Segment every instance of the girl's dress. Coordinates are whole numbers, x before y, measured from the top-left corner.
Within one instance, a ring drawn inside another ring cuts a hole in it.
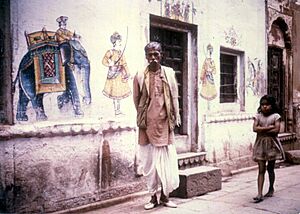
[[[255,143],[253,149],[253,160],[257,162],[257,161],[262,160],[264,161],[279,160],[284,158],[284,152],[281,144],[278,138],[277,139],[277,134],[275,135],[271,135],[268,133],[257,133],[257,135]],[[280,115],[276,113],[266,116],[260,113],[260,114],[255,115],[255,119],[258,121],[258,125],[262,127],[266,127],[270,125],[275,125],[275,122],[280,119]]]

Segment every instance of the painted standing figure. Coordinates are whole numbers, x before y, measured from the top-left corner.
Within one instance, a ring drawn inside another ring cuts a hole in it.
[[[206,58],[203,64],[201,73],[200,78],[202,82],[202,88],[200,92],[201,97],[207,100],[213,100],[217,95],[216,87],[215,86],[214,79],[213,75],[216,73],[216,69],[214,61],[211,57],[213,51],[213,47],[209,44],[207,47],[207,52],[208,50],[209,57]]]
[[[152,209],[158,205],[157,194],[159,185],[161,185],[160,204],[168,207],[177,208],[176,204],[169,200],[169,193],[179,186],[179,176],[176,149],[174,143],[174,127],[180,125],[180,121],[178,95],[178,87],[174,70],[171,68],[160,65],[162,51],[160,43],[155,42],[151,42],[144,47],[146,58],[149,64],[145,69],[140,71],[135,75],[133,85],[133,96],[135,107],[137,111],[137,124],[139,128],[139,133],[138,140],[140,151],[140,156],[142,159],[143,175],[147,177],[147,184],[151,199],[143,208],[147,210]]]
[[[278,113],[279,111],[276,102],[275,98],[269,95],[264,95],[260,100],[260,104],[258,110],[258,114],[254,117],[253,130],[257,135],[253,149],[253,160],[257,162],[259,168],[257,184],[258,184],[258,195],[252,199],[257,203],[263,201],[263,194],[262,194],[264,182],[264,176],[267,169],[269,176],[269,189],[265,197],[272,197],[274,192],[275,173],[274,171],[275,165],[275,161],[279,159],[284,159],[284,152],[280,142],[277,136],[279,132],[280,128],[280,123],[281,117]]]
[[[111,35],[110,40],[113,46],[113,48],[107,51],[104,56],[102,60],[102,64],[108,68],[107,77],[103,91],[103,94],[109,98],[113,99],[114,109],[115,115],[119,115],[122,114],[120,107],[120,100],[126,98],[131,94],[131,90],[128,83],[129,73],[127,63],[124,54],[125,47],[122,51],[121,49],[122,45],[121,43],[122,39],[120,33],[116,32]]]

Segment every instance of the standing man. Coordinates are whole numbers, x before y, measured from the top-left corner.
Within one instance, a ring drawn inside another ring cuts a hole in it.
[[[178,88],[174,70],[171,68],[160,65],[162,55],[161,54],[162,49],[160,44],[156,42],[151,42],[145,46],[146,59],[149,63],[145,70],[137,73],[134,78],[133,85],[133,96],[134,102],[137,112],[137,125],[139,128],[139,134],[140,156],[142,160],[143,170],[143,175],[147,177],[147,183],[148,189],[151,195],[151,200],[143,207],[147,210],[154,208],[158,205],[157,195],[156,194],[160,184],[161,186],[160,203],[168,207],[177,208],[176,204],[169,200],[169,193],[179,186],[179,176],[176,149],[174,143],[174,127],[180,125],[180,120],[178,98]]]

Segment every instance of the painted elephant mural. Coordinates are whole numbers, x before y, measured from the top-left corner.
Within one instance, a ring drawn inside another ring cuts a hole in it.
[[[90,63],[86,52],[79,41],[75,38],[71,40],[63,42],[60,44],[56,42],[55,36],[55,32],[41,31],[30,42],[31,47],[27,53],[23,57],[19,65],[17,77],[14,83],[19,82],[19,97],[17,107],[16,119],[19,121],[27,121],[28,117],[26,113],[28,103],[31,102],[32,106],[35,111],[37,120],[47,120],[47,116],[45,113],[43,103],[43,97],[45,93],[48,93],[62,91],[63,93],[57,97],[58,108],[62,108],[67,103],[71,101],[75,116],[81,116],[84,114],[81,108],[81,93],[83,98],[82,101],[87,105],[91,103],[91,94],[89,85],[90,71]],[[40,86],[46,86],[46,90],[41,90]],[[54,89],[49,87],[55,85],[60,85]],[[38,70],[41,75],[37,75]],[[40,44],[39,40],[43,41]]]

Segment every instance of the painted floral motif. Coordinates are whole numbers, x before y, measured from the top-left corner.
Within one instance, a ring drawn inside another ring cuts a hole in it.
[[[224,31],[225,35],[225,39],[226,43],[229,43],[232,47],[240,45],[240,36],[238,35],[233,27],[233,26],[229,28],[228,31]]]
[[[264,85],[262,67],[262,62],[260,59],[254,58],[254,60],[252,62],[249,57],[248,59],[248,63],[249,77],[247,80],[247,84],[246,87],[250,88],[252,91],[254,96],[255,95],[261,95],[263,92]]]

